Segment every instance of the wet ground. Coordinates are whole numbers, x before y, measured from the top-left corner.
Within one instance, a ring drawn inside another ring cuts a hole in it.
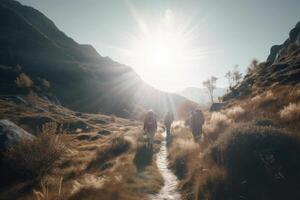
[[[164,181],[164,185],[160,191],[160,192],[156,194],[150,195],[150,199],[155,200],[180,200],[181,196],[177,189],[178,180],[176,176],[168,167],[167,152],[166,141],[165,139],[162,143],[160,150],[157,155],[157,160],[156,160],[159,170],[163,177]]]

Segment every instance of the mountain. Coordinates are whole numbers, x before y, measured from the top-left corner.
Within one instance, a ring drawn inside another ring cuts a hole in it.
[[[233,100],[245,96],[253,94],[256,92],[270,90],[277,88],[281,86],[288,86],[295,87],[299,86],[300,82],[300,22],[298,22],[294,28],[289,32],[289,37],[283,44],[279,45],[275,45],[270,49],[270,53],[266,61],[258,64],[254,66],[248,72],[241,83],[232,88],[232,91],[225,95],[222,100],[226,101]]]
[[[289,37],[283,44],[273,46],[268,57],[265,62],[258,63],[253,62],[247,73],[241,83],[233,87],[230,92],[223,96],[223,102],[221,105],[225,108],[232,109],[232,114],[236,115],[240,112],[245,116],[239,117],[240,121],[243,117],[248,121],[254,118],[271,119],[278,126],[297,133],[300,127],[299,121],[300,113],[300,23],[299,21],[293,29],[289,33]]]
[[[62,105],[75,110],[86,112],[101,112],[126,116],[134,112],[139,112],[146,109],[152,109],[161,115],[168,110],[176,108],[180,103],[186,99],[178,95],[169,93],[162,92],[148,85],[128,66],[118,63],[107,57],[101,56],[92,46],[79,44],[57,28],[53,22],[36,9],[23,5],[16,1],[12,0],[0,0],[0,65],[14,68],[21,66],[22,73],[30,77],[35,85],[37,80],[44,80],[49,82],[53,96],[58,98]],[[0,94],[6,94],[16,90],[8,90],[14,82],[14,76],[10,76],[11,79],[9,83],[5,83],[6,77],[1,73],[0,78],[2,85],[0,88]]]
[[[177,92],[177,94],[178,94],[185,97],[190,100],[195,102],[202,106],[209,106],[211,103],[209,95],[207,90],[208,89],[204,88],[188,87],[181,91]],[[226,92],[226,89],[224,88],[216,88],[214,92],[214,98],[217,102],[218,98],[218,97],[222,97]]]

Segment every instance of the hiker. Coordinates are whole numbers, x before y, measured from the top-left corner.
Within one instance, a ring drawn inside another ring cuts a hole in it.
[[[185,127],[191,127],[191,119],[194,111],[190,111],[188,114],[188,115],[185,120],[184,123]]]
[[[192,112],[191,121],[190,123],[192,132],[195,142],[200,142],[202,131],[202,127],[204,123],[204,116],[201,110],[200,109],[196,109],[196,110]]]
[[[154,141],[154,136],[157,130],[157,122],[155,113],[151,110],[149,110],[146,115],[144,121],[144,133],[147,137],[149,147],[152,149],[153,139]]]
[[[170,110],[165,116],[164,120],[164,124],[166,128],[167,136],[170,136],[171,132],[170,133],[171,129],[171,126],[174,120],[174,116],[172,112]]]

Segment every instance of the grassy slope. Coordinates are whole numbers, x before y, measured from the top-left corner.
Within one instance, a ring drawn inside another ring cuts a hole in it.
[[[300,140],[299,142],[300,96],[300,86],[277,86],[266,90],[257,90],[248,95],[234,101],[229,104],[222,111],[211,113],[205,113],[206,121],[204,125],[204,135],[200,145],[193,142],[189,128],[180,125],[174,126],[174,134],[172,142],[169,148],[169,158],[171,167],[181,180],[179,188],[182,192],[184,199],[237,199],[241,198],[250,199],[278,199],[283,198],[296,199],[300,196],[295,187],[297,184],[294,179],[295,177],[299,178],[299,167],[300,159],[294,153],[299,152]]]
[[[29,131],[39,135],[41,129],[45,129],[45,125],[51,128],[55,127],[55,130],[50,130],[61,134],[64,144],[67,148],[66,152],[49,174],[35,180],[25,181],[27,180],[20,181],[0,189],[0,199],[36,199],[43,196],[43,199],[100,199],[140,199],[147,199],[147,194],[158,192],[163,183],[162,178],[155,164],[155,155],[151,164],[142,171],[138,171],[133,161],[137,148],[139,136],[141,132],[141,123],[137,121],[128,120],[120,118],[98,114],[85,114],[71,111],[63,107],[52,104],[32,94],[26,97],[22,97],[27,103],[16,103],[10,100],[0,99],[0,114],[1,118],[7,118],[13,121]],[[158,150],[161,139],[158,135],[156,141],[155,151],[159,151]]]

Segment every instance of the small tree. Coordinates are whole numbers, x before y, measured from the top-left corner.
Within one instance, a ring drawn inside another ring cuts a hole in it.
[[[203,86],[207,88],[208,90],[209,96],[210,94],[211,103],[214,103],[214,98],[213,93],[216,88],[216,82],[218,78],[217,78],[213,76],[211,78],[203,82]]]
[[[236,65],[235,64],[234,69],[232,72],[232,77],[233,81],[235,84],[235,85],[239,83],[240,82],[242,78],[242,74],[239,70],[238,65]]]
[[[247,73],[254,73],[258,68],[259,64],[258,60],[254,59],[253,59],[248,67],[247,71],[249,72]]]
[[[232,86],[232,73],[233,72],[229,71],[225,74],[225,78],[227,78],[229,84],[229,88],[233,87]]]

